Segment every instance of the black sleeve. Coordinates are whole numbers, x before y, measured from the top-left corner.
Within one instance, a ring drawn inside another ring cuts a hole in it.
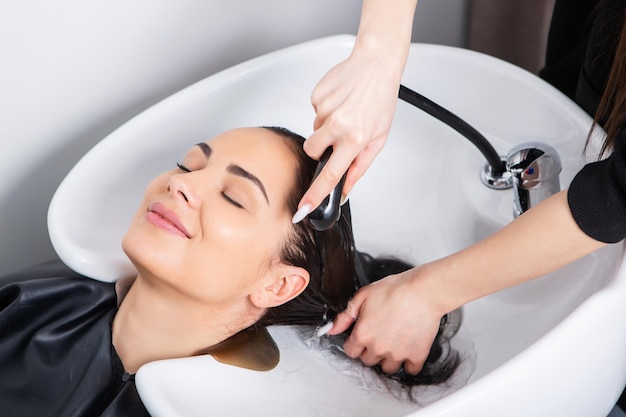
[[[608,243],[616,243],[626,238],[626,127],[617,135],[614,151],[607,159],[586,165],[575,177],[568,192],[568,201],[570,209],[575,220],[583,232],[596,240]]]
[[[574,100],[579,77],[583,64],[589,40],[589,35],[592,25],[592,16],[598,0],[555,0],[547,43],[545,60],[545,67],[539,72],[539,76],[551,84],[569,97]]]
[[[626,4],[623,0],[556,0],[553,12],[547,46],[545,67],[539,72],[539,76],[565,94],[579,105],[590,115],[594,115],[608,76],[622,28],[622,18]]]

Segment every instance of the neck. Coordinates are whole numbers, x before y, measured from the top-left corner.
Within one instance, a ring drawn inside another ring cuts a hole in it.
[[[134,373],[143,365],[152,361],[193,356],[222,341],[256,321],[251,317],[235,323],[232,317],[241,317],[241,307],[207,306],[180,293],[164,284],[149,282],[139,275],[122,302],[113,322],[113,344],[127,372]]]

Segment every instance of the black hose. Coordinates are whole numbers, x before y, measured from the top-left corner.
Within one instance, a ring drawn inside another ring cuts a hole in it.
[[[416,92],[400,84],[400,86],[398,98],[420,109],[451,127],[469,140],[476,146],[486,159],[492,170],[492,174],[498,176],[502,174],[507,170],[504,162],[490,143],[483,135],[466,122],[451,112],[436,103]]]

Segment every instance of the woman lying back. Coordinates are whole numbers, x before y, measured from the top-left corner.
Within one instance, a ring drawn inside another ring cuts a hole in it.
[[[15,416],[53,415],[64,416],[130,416],[147,415],[134,386],[133,375],[142,365],[155,360],[187,357],[210,352],[245,331],[273,324],[321,325],[343,310],[356,289],[367,283],[410,266],[400,262],[374,259],[355,251],[348,204],[344,206],[340,221],[328,231],[317,232],[305,222],[294,225],[290,222],[299,200],[311,182],[316,165],[302,150],[303,138],[283,128],[245,128],[228,131],[191,148],[179,165],[152,180],[122,242],[123,249],[137,270],[136,277],[116,285],[83,278],[59,264],[39,266],[2,278],[0,292],[0,415]],[[393,375],[406,384],[441,382],[451,375],[457,363],[456,354],[441,357],[441,347],[447,340],[438,340],[422,373],[416,377],[406,374]]]

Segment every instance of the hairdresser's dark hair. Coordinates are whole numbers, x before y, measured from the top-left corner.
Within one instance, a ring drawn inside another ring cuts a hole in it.
[[[294,225],[294,229],[280,252],[281,261],[287,264],[301,267],[310,273],[310,283],[301,295],[282,305],[268,310],[256,325],[309,325],[318,326],[324,324],[346,308],[348,302],[360,287],[389,275],[411,269],[411,265],[399,260],[390,258],[375,258],[363,253],[356,251],[351,221],[350,207],[349,202],[343,205],[339,221],[328,230],[320,232],[311,227],[306,220]],[[440,330],[421,372],[415,376],[402,372],[388,376],[406,385],[423,385],[443,382],[453,374],[459,363],[458,353],[449,348],[449,342]],[[300,199],[305,193],[312,181],[317,162],[307,156],[303,149],[304,138],[289,130],[281,127],[265,127],[273,132],[286,139],[297,160],[295,172],[295,190],[288,196],[287,209],[294,214]],[[447,317],[443,317],[442,323],[446,321]],[[376,370],[383,373],[377,365]]]
[[[600,156],[613,149],[618,134],[621,129],[626,123],[626,88],[625,84],[626,76],[626,8],[621,16],[615,18],[621,18],[622,28],[612,64],[604,91],[594,118],[594,123],[591,131],[598,125],[602,125],[607,133],[607,137],[600,151]],[[588,138],[588,142],[591,135],[591,132]]]

